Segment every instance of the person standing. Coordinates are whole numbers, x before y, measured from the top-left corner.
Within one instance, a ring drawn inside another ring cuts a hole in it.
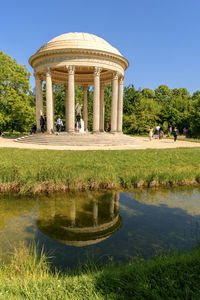
[[[109,132],[110,132],[111,126],[110,119],[108,122],[107,120],[106,127],[106,131]]]
[[[161,127],[160,126],[159,133],[159,139],[162,139],[164,134],[163,128]]]
[[[77,130],[81,129],[81,116],[79,112],[76,117],[76,128]]]
[[[57,132],[59,132],[60,134],[61,130],[61,129],[63,125],[63,123],[60,115],[59,115],[57,120],[56,129],[57,127]]]
[[[178,134],[178,130],[175,126],[173,130],[174,142],[176,142]]]
[[[172,127],[170,125],[169,130],[169,138],[171,136],[172,132]]]
[[[149,137],[150,142],[151,141],[153,136],[153,127],[150,127],[149,130],[149,135],[148,133]]]
[[[186,138],[187,132],[187,128],[184,127],[183,132],[183,133]]]
[[[156,127],[155,134],[155,138],[158,139],[159,138],[159,134],[160,126],[158,124]]]
[[[45,130],[44,129],[45,124],[45,120],[43,116],[41,114],[40,121],[41,131],[43,134]]]

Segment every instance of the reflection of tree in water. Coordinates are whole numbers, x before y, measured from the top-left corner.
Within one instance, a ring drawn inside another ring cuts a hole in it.
[[[117,231],[121,226],[121,219],[119,216],[119,206],[118,204],[119,200],[118,193],[110,194],[95,193],[88,194],[82,193],[80,194],[71,194],[51,199],[43,199],[39,203],[40,214],[37,221],[37,226],[41,232],[55,240],[65,244],[76,246],[83,246],[95,244],[109,237],[112,233]]]
[[[22,214],[29,214],[35,203],[35,200],[33,199],[28,199],[25,196],[21,197],[14,195],[8,195],[4,196],[1,196],[0,203],[0,230],[2,230],[9,221],[17,217]]]
[[[182,187],[178,186],[180,187],[166,188],[159,188],[137,189],[133,191],[128,193],[129,197],[141,203],[157,205],[159,205],[167,203],[167,205],[173,208],[178,207],[179,207],[187,211],[191,214],[200,214],[200,204],[199,197],[200,189],[199,187],[193,188],[195,187]]]
[[[10,256],[13,252],[14,248],[18,247],[23,242],[27,247],[32,240],[34,236],[34,227],[32,223],[32,220],[30,216],[34,210],[34,207],[36,203],[35,199],[10,194],[5,196],[2,195],[0,198],[0,258],[5,262],[9,262]]]

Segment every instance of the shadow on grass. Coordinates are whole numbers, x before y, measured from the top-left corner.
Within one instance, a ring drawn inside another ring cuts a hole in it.
[[[200,299],[200,293],[199,283],[200,279],[200,249],[196,249],[190,254],[185,253],[179,254],[175,253],[171,255],[162,256],[146,261],[134,261],[128,265],[115,267],[116,266],[105,268],[95,276],[94,285],[95,283],[95,289],[106,299],[139,299],[137,300],[146,299]]]

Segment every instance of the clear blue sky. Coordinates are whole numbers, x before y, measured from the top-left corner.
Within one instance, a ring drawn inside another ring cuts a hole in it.
[[[53,0],[37,0],[33,1],[23,0],[8,0],[1,3],[0,34],[0,49],[14,58],[21,64],[25,64],[33,74],[33,70],[28,63],[29,57],[35,53],[42,45],[58,35],[69,32],[86,32],[94,34],[103,38],[120,51],[129,61],[130,65],[125,74],[125,85],[134,84],[136,88],[149,88],[154,89],[161,84],[167,85],[171,88],[187,88],[190,93],[200,89],[200,0],[114,0],[84,0]],[[31,77],[31,85],[34,86],[34,81]]]

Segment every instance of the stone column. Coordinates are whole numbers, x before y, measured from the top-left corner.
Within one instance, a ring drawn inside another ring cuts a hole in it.
[[[123,122],[122,124],[123,118],[123,85],[124,79],[122,76],[119,80],[118,98],[118,107],[117,124],[117,132],[122,133],[122,126]]]
[[[94,91],[93,108],[93,133],[99,133],[99,121],[100,101],[100,76],[101,68],[97,67],[95,67],[94,70]]]
[[[67,112],[67,131],[70,132],[74,132],[75,122],[75,92],[74,77],[75,67],[73,66],[68,66],[68,95]]]
[[[84,105],[83,109],[84,109],[83,113],[84,127],[84,131],[85,131],[89,130],[87,129],[88,123],[88,109],[87,100],[88,90],[88,86],[84,86],[83,88],[84,96]]]
[[[68,117],[68,113],[67,115],[68,109],[68,94],[67,85],[65,85],[65,130],[68,131],[67,123]]]
[[[115,203],[117,209],[119,209],[119,202],[120,196],[119,192],[116,192]]]
[[[104,90],[105,86],[102,84],[100,87],[100,132],[104,132]]]
[[[49,69],[46,73],[46,109],[47,127],[47,133],[52,134],[54,130],[53,121],[53,107],[52,90],[52,81],[51,72]]]
[[[93,207],[93,219],[94,225],[98,225],[98,203],[95,201],[94,200]]]
[[[35,79],[36,95],[36,120],[37,132],[41,132],[40,120],[40,116],[43,115],[43,103],[42,86],[42,82],[38,73],[34,73]]]
[[[115,193],[113,193],[113,194],[110,205],[110,216],[112,220],[114,216],[114,212],[115,198]]]
[[[74,201],[71,203],[70,212],[71,225],[74,226],[76,222],[76,206]]]
[[[54,82],[52,82],[52,108],[53,106],[52,113],[53,127],[54,130],[54,114],[55,107],[55,103],[54,99],[55,101],[54,96]]]
[[[116,71],[114,74],[113,72],[112,89],[112,97],[111,114],[111,133],[116,133],[117,131],[117,111],[118,93],[118,75]]]

